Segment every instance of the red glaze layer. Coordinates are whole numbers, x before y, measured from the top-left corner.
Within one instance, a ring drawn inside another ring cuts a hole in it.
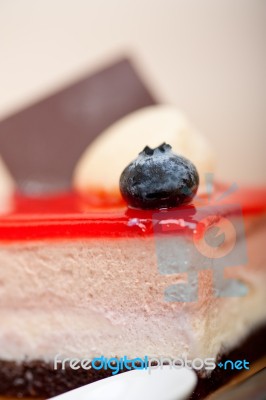
[[[13,200],[12,210],[8,213],[0,215],[0,241],[15,241],[26,240],[83,238],[98,237],[127,237],[139,235],[143,236],[152,234],[155,221],[160,212],[160,219],[167,220],[167,210],[156,210],[148,211],[128,209],[121,199],[111,203],[101,196],[89,195],[85,198],[75,193],[66,193],[47,197],[23,197],[17,194]],[[197,197],[193,204],[176,209],[179,216],[174,228],[184,235],[196,227],[192,224],[197,223],[197,211],[203,208],[216,207],[220,216],[230,213],[234,213],[235,205],[239,206],[245,216],[266,212],[266,188],[249,188],[237,189],[234,193],[226,194],[229,188],[225,185],[217,185],[214,192],[210,197],[206,195]],[[171,208],[171,219],[175,210]]]

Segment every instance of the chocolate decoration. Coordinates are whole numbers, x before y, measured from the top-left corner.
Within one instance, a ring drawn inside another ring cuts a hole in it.
[[[131,112],[143,107],[155,104],[154,99],[142,82],[129,60],[124,59],[102,70],[80,80],[64,89],[0,122],[0,153],[17,183],[19,190],[28,194],[35,194],[67,190],[71,187],[71,181],[74,168],[82,153],[95,137],[102,131],[117,120]]]

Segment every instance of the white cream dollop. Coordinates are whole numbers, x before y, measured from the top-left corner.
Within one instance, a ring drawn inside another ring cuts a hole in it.
[[[199,173],[201,188],[204,183],[204,174],[213,172],[214,166],[214,155],[211,147],[205,137],[198,132],[188,120],[185,115],[174,106],[166,105],[156,105],[141,109],[132,113],[113,124],[94,140],[94,141],[86,150],[79,161],[75,169],[73,178],[74,188],[81,192],[88,192],[91,190],[100,190],[113,193],[119,191],[119,181],[120,175],[124,169],[143,149],[147,145],[153,148],[165,142],[171,145],[175,153],[185,156],[194,163]]]
[[[10,210],[12,201],[12,197],[14,193],[15,189],[15,184],[13,179],[2,159],[0,158],[0,213],[8,212]]]

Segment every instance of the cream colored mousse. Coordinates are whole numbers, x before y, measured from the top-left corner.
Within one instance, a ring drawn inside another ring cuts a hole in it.
[[[183,113],[173,106],[167,105],[154,105],[134,112],[123,118],[108,128],[100,135],[95,140],[87,149],[79,161],[74,172],[73,182],[74,188],[81,192],[95,191],[99,190],[119,194],[119,186],[118,186],[120,175],[123,170],[138,154],[147,145],[153,148],[165,142],[171,145],[174,152],[188,158],[197,168],[200,178],[200,191],[204,190],[205,174],[214,172],[214,156],[212,148],[204,136],[199,133],[189,121]]]
[[[14,193],[15,189],[15,184],[13,179],[2,159],[0,158],[0,214],[8,212],[11,208],[12,201],[12,197]]]
[[[240,344],[242,340],[266,318],[266,297],[265,286],[266,276],[264,247],[266,238],[265,221],[261,220],[257,226],[250,224],[247,241],[249,261],[247,266],[232,267],[224,270],[225,278],[236,278],[245,284],[249,293],[243,297],[215,297],[211,269],[200,271],[197,278],[199,287],[198,298],[191,302],[170,302],[165,300],[164,295],[165,289],[171,285],[186,283],[187,273],[164,275],[156,255],[156,244],[153,237],[137,237],[113,239],[101,238],[78,240],[69,239],[6,243],[0,243],[0,318],[1,322],[0,337],[0,359],[17,361],[43,359],[52,363],[55,356],[66,357],[123,356],[134,357],[151,356],[180,357],[214,357]],[[191,252],[195,252],[192,239],[181,235],[176,244],[181,253],[184,247],[189,261]],[[236,245],[241,247],[242,238],[238,238]]]

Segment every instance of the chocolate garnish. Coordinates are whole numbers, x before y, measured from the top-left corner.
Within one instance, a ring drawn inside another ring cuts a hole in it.
[[[0,153],[17,183],[19,190],[28,194],[36,194],[70,189],[73,170],[80,156],[93,139],[102,131],[117,120],[131,112],[143,107],[155,104],[155,100],[149,92],[128,60],[124,59],[77,82],[66,88],[0,122]]]

